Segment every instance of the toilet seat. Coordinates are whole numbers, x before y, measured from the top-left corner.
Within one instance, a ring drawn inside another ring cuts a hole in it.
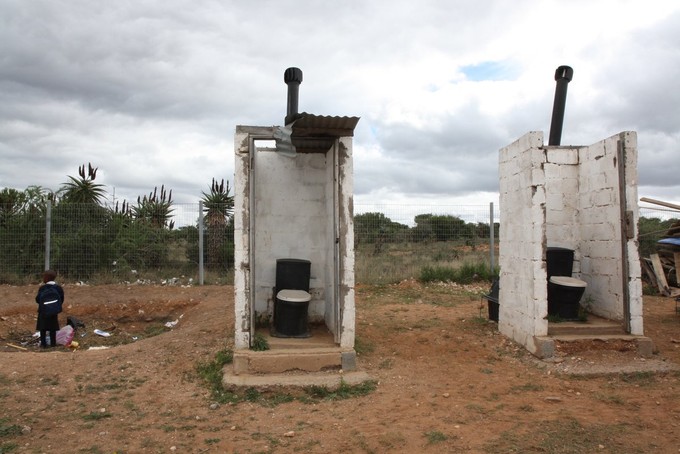
[[[587,283],[579,279],[574,278],[565,276],[552,276],[549,281],[557,285],[568,287],[578,287],[583,288],[587,287]]]
[[[303,290],[284,289],[279,291],[276,296],[276,298],[282,301],[298,303],[307,302],[311,301],[311,295],[307,292]]]

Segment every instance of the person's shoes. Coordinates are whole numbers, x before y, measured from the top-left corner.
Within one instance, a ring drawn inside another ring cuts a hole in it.
[[[46,345],[41,344],[40,347],[40,349],[46,349],[49,347]]]

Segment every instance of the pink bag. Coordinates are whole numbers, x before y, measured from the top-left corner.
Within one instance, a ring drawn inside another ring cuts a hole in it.
[[[57,344],[66,346],[70,345],[71,341],[72,341],[75,334],[73,327],[70,325],[66,325],[58,331],[56,335]]]

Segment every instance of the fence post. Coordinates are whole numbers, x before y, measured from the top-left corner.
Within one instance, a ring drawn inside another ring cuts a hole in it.
[[[46,223],[45,244],[44,265],[44,269],[46,270],[50,269],[50,260],[51,238],[51,201],[47,199],[46,204]]]
[[[199,236],[198,235],[199,249],[198,247],[199,255],[199,285],[204,285],[204,229],[203,206],[203,202],[199,200],[198,232]]]
[[[490,228],[490,271],[493,273],[495,269],[495,259],[494,254],[495,256],[495,249],[494,214],[494,210],[493,201],[490,204],[490,222],[489,220]]]

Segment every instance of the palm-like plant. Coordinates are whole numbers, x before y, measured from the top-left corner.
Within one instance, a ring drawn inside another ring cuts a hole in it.
[[[136,206],[132,208],[132,213],[135,219],[149,224],[154,227],[161,228],[168,226],[171,230],[174,226],[174,221],[170,221],[173,210],[172,205],[172,190],[167,193],[163,184],[159,193],[156,186],[153,192],[142,198],[138,197]]]
[[[213,177],[209,193],[202,192],[203,211],[204,211],[208,235],[207,262],[207,266],[213,268],[217,268],[223,260],[221,260],[227,234],[227,228],[234,209],[234,196],[230,195],[230,189],[228,180],[225,185],[224,179],[218,184]]]
[[[93,167],[88,162],[88,172],[86,176],[84,164],[79,167],[79,179],[69,176],[69,181],[63,184],[59,191],[62,201],[67,203],[86,204],[92,204],[101,205],[106,193],[103,185],[94,182],[98,168]]]

